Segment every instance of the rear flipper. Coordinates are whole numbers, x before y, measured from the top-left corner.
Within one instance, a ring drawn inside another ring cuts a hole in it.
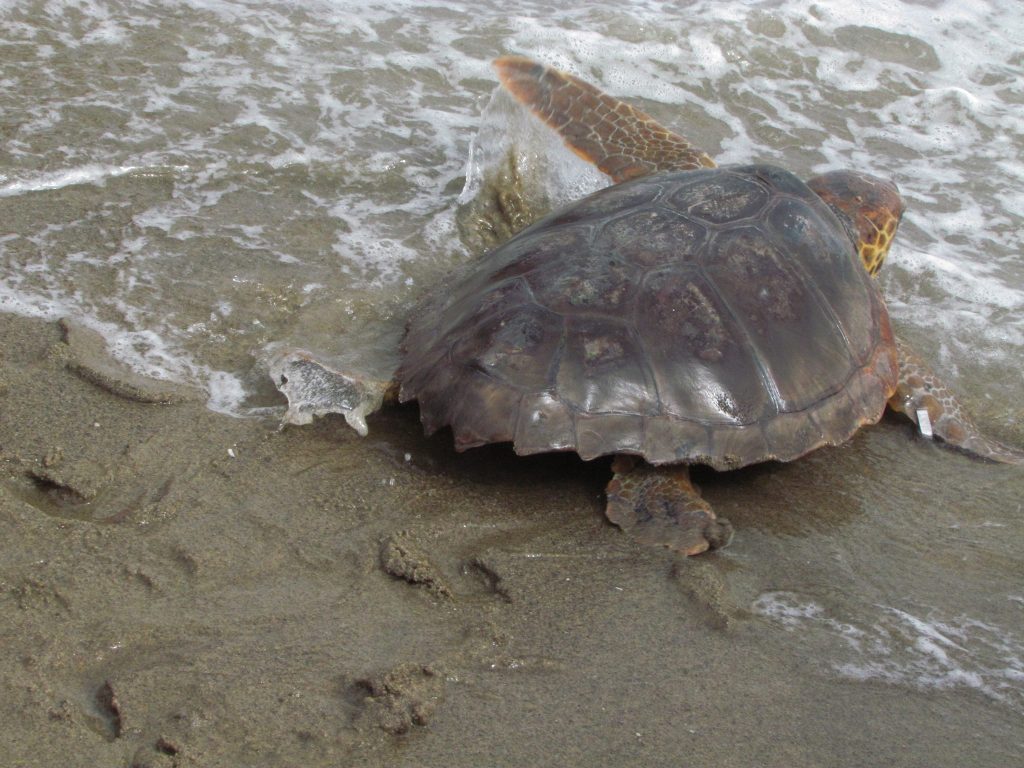
[[[631,456],[617,456],[612,465],[614,475],[607,487],[606,515],[609,520],[644,543],[662,546],[686,555],[696,555],[709,549],[726,547],[732,536],[732,525],[726,520],[718,518],[690,481],[688,467],[684,465],[653,467]]]
[[[392,381],[381,380],[360,373],[335,370],[302,350],[285,350],[269,363],[270,373],[278,389],[288,398],[289,406],[282,423],[301,425],[309,424],[316,417],[332,413],[342,414],[350,426],[364,437],[368,432],[366,417],[375,412],[385,403],[394,402],[397,398],[397,384]]]
[[[896,391],[889,401],[889,406],[895,411],[906,414],[919,428],[926,437],[935,437],[964,451],[993,461],[1010,464],[1024,464],[1024,451],[1007,446],[984,436],[974,423],[962,405],[927,365],[901,341],[897,339],[900,375]]]

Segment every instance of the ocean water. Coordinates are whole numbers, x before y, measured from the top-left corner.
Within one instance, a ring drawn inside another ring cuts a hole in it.
[[[210,408],[237,416],[285,410],[267,375],[267,362],[278,350],[296,348],[386,374],[393,365],[404,314],[419,295],[472,254],[456,223],[460,200],[495,141],[493,57],[523,53],[576,73],[687,135],[720,162],[775,162],[806,176],[839,167],[855,167],[897,180],[909,209],[881,279],[896,325],[965,396],[988,432],[1022,443],[1024,327],[1024,14],[1017,0],[919,0],[584,3],[569,11],[544,2],[352,3],[342,2],[138,2],[37,0],[0,5],[0,311],[51,319],[70,315],[103,334],[113,356],[146,374],[192,383],[206,390]],[[994,603],[878,587],[867,597],[838,599],[831,589],[785,584],[755,597],[751,613],[781,642],[801,642],[820,662],[822,674],[931,691],[967,688],[1024,715],[1024,589],[1007,586],[1020,577],[1020,509],[1007,511],[1005,499],[979,545],[1012,573],[992,586]],[[510,147],[520,141],[530,163],[548,171],[547,191],[557,202],[604,183],[593,174],[576,178],[572,157],[506,112]]]

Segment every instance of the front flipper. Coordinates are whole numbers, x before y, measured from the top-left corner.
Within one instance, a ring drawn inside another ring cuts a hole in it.
[[[653,467],[630,456],[617,456],[612,465],[614,476],[606,488],[607,498],[606,515],[609,520],[644,543],[662,546],[686,555],[697,555],[709,549],[726,547],[732,536],[732,526],[727,520],[719,519],[690,480],[688,467],[684,465]]]
[[[641,110],[603,93],[593,86],[569,74],[519,56],[504,56],[493,62],[503,84],[511,94],[562,136],[566,144],[582,157],[618,182],[660,171],[696,169],[715,166],[713,160],[683,137],[666,129]]]
[[[1004,445],[983,435],[958,400],[925,363],[897,338],[897,347],[899,359],[899,379],[896,391],[889,401],[889,406],[895,411],[906,414],[927,437],[935,436],[943,441],[964,451],[993,461],[1010,464],[1024,464],[1024,451]]]

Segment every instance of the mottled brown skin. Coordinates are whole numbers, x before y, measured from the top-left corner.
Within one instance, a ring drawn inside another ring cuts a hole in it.
[[[719,519],[691,481],[687,464],[655,468],[628,455],[617,455],[612,464],[613,477],[606,489],[607,500],[606,515],[609,520],[644,543],[666,547],[682,554],[690,556],[726,546],[732,538],[733,528],[727,520]]]
[[[842,443],[862,425],[878,421],[887,404],[916,420],[919,408],[927,409],[938,436],[964,450],[993,460],[1022,464],[1024,454],[983,437],[942,383],[894,338],[874,276],[886,256],[905,207],[893,183],[855,172],[830,172],[804,183],[782,169],[762,165],[716,169],[710,157],[642,112],[572,76],[519,57],[504,57],[494,62],[505,87],[562,136],[571,148],[619,182],[544,219],[485,256],[474,270],[430,297],[410,321],[398,377],[401,401],[418,400],[426,432],[451,425],[457,449],[510,440],[519,454],[573,449],[584,458],[616,454],[607,494],[607,517],[639,539],[689,555],[727,545],[733,529],[717,517],[689,480],[688,464],[701,462],[723,470],[765,460],[792,460],[820,446]]]
[[[896,391],[890,399],[889,406],[895,411],[904,414],[915,423],[919,423],[918,410],[923,409],[927,411],[934,435],[946,443],[967,453],[993,461],[1006,464],[1024,464],[1024,452],[989,438],[982,433],[961,403],[942,381],[918,355],[897,338],[897,346],[900,364],[900,375]]]
[[[566,73],[544,66],[524,57],[507,56],[497,59],[494,64],[504,87],[558,133],[574,151],[618,183],[666,169],[682,170],[716,166],[710,156],[696,148],[685,138],[666,129],[641,110],[603,93],[593,86]]]

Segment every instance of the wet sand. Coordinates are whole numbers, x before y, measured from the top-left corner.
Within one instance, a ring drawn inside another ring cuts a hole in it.
[[[943,493],[943,505],[1017,527],[1021,471],[977,463],[911,438],[906,424],[888,420],[840,449],[820,452],[802,462],[723,475],[698,473],[706,495],[739,530],[730,550],[687,560],[636,543],[604,520],[601,509],[608,462],[583,463],[570,455],[517,459],[503,446],[455,455],[448,434],[422,438],[415,407],[392,409],[371,419],[369,438],[359,438],[339,417],[281,430],[275,420],[239,420],[209,412],[196,393],[131,376],[105,357],[101,345],[72,327],[0,314],[0,526],[0,680],[0,764],[7,766],[478,766],[482,765],[991,766],[1016,764],[1022,747],[1019,711],[971,690],[926,691],[900,685],[842,680],[808,656],[808,638],[773,630],[750,607],[763,591],[825,581],[853,566],[839,552],[864,552],[881,564],[880,589],[926,594],[951,589],[965,568],[977,604],[1021,581],[1021,555],[1009,548],[998,563],[978,563],[939,517],[932,530],[927,502],[902,513],[937,478],[957,478]],[[951,538],[912,563],[905,543],[930,535]],[[903,476],[902,492],[878,482],[889,473]],[[998,585],[976,577],[980,568],[1001,574]],[[979,527],[971,536],[999,535]]]

